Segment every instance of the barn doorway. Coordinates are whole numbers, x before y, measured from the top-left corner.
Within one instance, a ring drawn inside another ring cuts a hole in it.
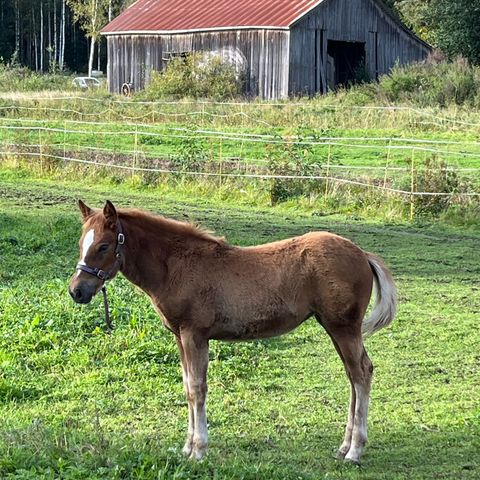
[[[347,87],[362,80],[365,75],[366,67],[365,61],[366,57],[366,52],[365,43],[328,40],[327,52],[328,56],[327,77],[328,75],[328,85],[330,89],[335,89],[339,87]]]

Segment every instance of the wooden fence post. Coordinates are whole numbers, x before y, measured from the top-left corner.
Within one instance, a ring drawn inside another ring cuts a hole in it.
[[[387,177],[389,165],[390,161],[391,149],[392,140],[390,138],[388,146],[386,164],[385,168],[384,179],[383,188],[386,189]]]
[[[326,174],[325,187],[325,199],[326,201],[328,197],[329,177],[330,168],[331,154],[331,146],[330,144],[328,149],[327,164]]]
[[[415,151],[416,150],[412,149],[411,168],[411,185],[410,206],[410,220],[413,220],[415,211],[415,194],[414,196],[415,190]]]

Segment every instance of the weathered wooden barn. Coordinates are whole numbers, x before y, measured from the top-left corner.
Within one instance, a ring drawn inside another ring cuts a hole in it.
[[[124,82],[132,82],[135,89],[142,89],[149,81],[151,70],[163,70],[173,57],[196,51],[213,52],[233,62],[244,74],[246,94],[267,99],[283,98],[292,95],[323,93],[339,85],[345,85],[360,77],[374,79],[390,70],[396,63],[404,64],[425,59],[431,48],[404,26],[381,0],[139,0],[103,29],[102,34],[108,38],[108,79],[110,91],[119,93]]]

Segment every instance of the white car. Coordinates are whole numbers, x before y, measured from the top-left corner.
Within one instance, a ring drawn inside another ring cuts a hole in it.
[[[94,88],[98,88],[101,86],[101,82],[96,78],[92,77],[76,77],[72,82],[73,85],[79,88],[84,89]]]

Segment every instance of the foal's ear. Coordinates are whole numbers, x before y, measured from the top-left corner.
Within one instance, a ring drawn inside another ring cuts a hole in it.
[[[83,201],[79,199],[78,202],[78,207],[79,207],[84,223],[94,212],[91,208],[86,205]]]
[[[111,201],[107,200],[103,210],[103,213],[106,220],[112,227],[116,226],[118,218],[117,213],[115,207]]]

